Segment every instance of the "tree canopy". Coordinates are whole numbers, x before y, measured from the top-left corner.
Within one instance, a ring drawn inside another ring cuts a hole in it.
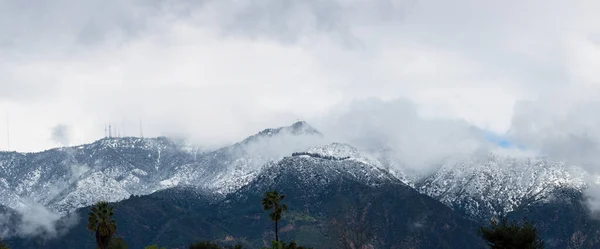
[[[480,227],[479,233],[484,239],[489,248],[494,249],[543,249],[544,245],[542,240],[537,237],[537,230],[533,224],[526,220],[521,225],[514,221],[508,222],[506,218],[502,217],[500,221],[494,220],[491,221],[489,227]]]
[[[108,249],[110,244],[112,241],[112,237],[116,232],[117,228],[116,225],[116,221],[112,218],[114,214],[113,207],[106,202],[99,202],[90,208],[90,212],[88,214],[88,222],[87,229],[92,232],[95,236],[97,247],[101,249]]]

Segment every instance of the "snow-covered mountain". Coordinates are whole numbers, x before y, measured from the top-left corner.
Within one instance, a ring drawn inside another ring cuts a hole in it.
[[[171,171],[175,166],[194,161],[197,151],[190,151],[185,145],[176,143],[166,138],[143,139],[135,138],[106,138],[90,144],[74,147],[52,149],[37,153],[26,153],[0,152],[0,178],[1,186],[0,204],[19,210],[26,207],[31,202],[39,203],[57,211],[64,213],[100,200],[118,201],[132,194],[142,195],[151,193],[159,189],[155,183]]]
[[[323,200],[324,197],[336,192],[348,192],[351,196],[353,191],[345,188],[350,186],[355,187],[360,186],[373,189],[392,186],[399,190],[413,189],[388,172],[374,165],[363,162],[365,158],[353,148],[347,145],[339,144],[334,144],[310,149],[306,152],[296,153],[292,156],[288,156],[277,162],[268,163],[264,168],[252,181],[233,194],[238,201],[262,195],[266,191],[276,189],[283,193],[293,195],[295,200],[301,200],[305,208]],[[335,148],[342,154],[328,153],[319,154],[316,152],[325,152]]]
[[[332,180],[357,181],[374,186],[385,182],[404,183],[458,211],[477,219],[484,219],[493,215],[509,212],[519,206],[536,201],[548,200],[554,190],[564,188],[579,190],[585,188],[582,172],[563,164],[542,159],[514,158],[491,154],[485,158],[475,157],[467,160],[445,164],[428,176],[405,167],[391,156],[394,152],[389,149],[362,151],[344,143],[328,143],[322,134],[305,122],[298,122],[290,126],[264,130],[238,143],[212,151],[205,151],[190,145],[165,138],[106,138],[87,145],[65,148],[59,148],[37,153],[0,152],[0,204],[18,210],[24,208],[31,202],[39,203],[52,210],[65,214],[77,208],[87,206],[101,200],[116,201],[125,199],[132,195],[145,195],[173,187],[192,186],[217,196],[224,196],[239,190],[257,179],[265,182],[281,180],[286,171],[302,174],[307,184],[318,186]]]
[[[176,167],[170,176],[159,183],[163,187],[169,187],[181,185],[196,185],[223,195],[233,192],[251,182],[267,163],[275,162],[300,150],[323,143],[323,135],[305,122],[297,122],[290,126],[273,129],[266,129],[236,144],[203,154],[197,161]]]
[[[184,143],[176,142],[164,137],[147,139],[137,138],[105,138],[90,144],[73,147],[53,149],[37,153],[0,152],[0,204],[17,210],[26,208],[28,203],[35,202],[61,213],[67,213],[77,208],[87,206],[101,200],[112,201],[122,200],[132,195],[147,195],[166,188],[189,185],[201,187],[223,195],[236,190],[251,180],[266,163],[278,160],[296,151],[316,145],[323,136],[305,122],[298,122],[290,126],[264,130],[236,144],[213,151],[204,151]]]
[[[551,201],[553,192],[560,189],[569,189],[579,191],[585,190],[584,172],[580,169],[561,162],[554,162],[544,158],[513,157],[490,153],[485,156],[474,156],[467,160],[447,162],[431,174],[425,175],[402,166],[401,162],[396,162],[381,151],[360,151],[350,145],[334,143],[329,145],[309,149],[302,153],[294,153],[298,155],[310,155],[358,162],[384,169],[396,177],[420,192],[436,199],[448,206],[466,215],[475,219],[485,220],[493,216],[505,214],[514,210],[518,207],[536,202]]]
[[[548,201],[555,190],[566,188],[581,191],[586,187],[584,180],[584,172],[576,167],[571,167],[563,163],[549,161],[543,158],[514,158],[492,154],[482,158],[475,158],[468,160],[444,165],[434,174],[416,183],[416,187],[420,192],[435,198],[447,205],[474,218],[485,219],[492,216],[505,214],[514,210],[521,205],[525,205],[541,201]]]

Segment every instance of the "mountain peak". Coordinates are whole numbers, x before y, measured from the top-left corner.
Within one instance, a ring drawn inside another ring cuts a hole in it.
[[[291,125],[291,126],[279,128],[282,129],[286,129],[290,131],[294,134],[317,134],[321,135],[321,133],[306,122],[304,121],[298,121]]]
[[[313,135],[322,136],[322,133],[317,130],[304,121],[299,121],[289,126],[287,126],[276,128],[271,128],[265,129],[252,136],[249,137],[242,142],[245,143],[256,139],[260,137],[272,137],[276,135],[286,134],[293,135]]]

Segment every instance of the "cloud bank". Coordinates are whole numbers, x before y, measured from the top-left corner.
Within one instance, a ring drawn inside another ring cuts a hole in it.
[[[126,135],[138,135],[141,119],[146,136],[170,135],[190,138],[200,144],[215,146],[234,142],[263,128],[287,125],[298,119],[319,123],[318,127],[346,140],[370,144],[376,137],[396,147],[403,160],[426,167],[441,158],[474,152],[483,145],[477,132],[484,131],[501,135],[538,154],[580,165],[593,174],[598,174],[598,142],[600,138],[597,109],[600,93],[600,2],[588,0],[560,1],[430,1],[396,0],[223,1],[97,1],[64,0],[34,4],[16,0],[5,0],[0,11],[0,110],[10,116],[11,150],[36,151],[67,142],[73,144],[89,142],[104,136],[104,123],[111,122]],[[69,127],[68,140],[58,139],[50,133],[62,125]],[[5,149],[6,133],[0,134],[0,146]]]
[[[440,1],[383,0],[369,1],[348,0],[276,1],[146,1],[118,2],[65,0],[33,6],[22,1],[8,0],[0,12],[4,21],[0,28],[0,108],[10,115],[13,150],[34,151],[61,144],[47,133],[59,124],[70,127],[70,142],[74,144],[93,141],[104,135],[104,124],[111,121],[126,135],[140,135],[139,122],[141,118],[146,136],[177,135],[191,137],[202,143],[222,144],[236,141],[262,128],[284,125],[299,119],[317,118],[341,103],[359,99],[377,98],[385,101],[403,98],[415,102],[420,112],[430,116],[464,120],[480,128],[502,133],[510,128],[514,105],[521,100],[534,100],[549,93],[575,89],[585,93],[595,87],[598,34],[597,18],[594,11],[598,4],[591,1],[574,1],[569,3],[532,1],[525,4],[515,1],[492,3],[464,0],[450,2]],[[5,133],[0,133],[0,141],[5,141]]]
[[[58,125],[52,128],[52,140],[57,143],[58,143],[63,146],[68,146],[69,144],[69,128],[65,125]]]
[[[334,141],[343,141],[359,147],[364,150],[379,150],[386,149],[392,151],[394,161],[401,162],[407,167],[425,173],[435,169],[442,163],[454,159],[459,160],[490,149],[493,144],[486,140],[481,130],[463,120],[454,120],[441,118],[425,117],[419,114],[417,106],[412,102],[405,100],[383,101],[375,99],[356,101],[336,108],[316,124]]]
[[[0,215],[0,236],[3,238],[17,237],[22,238],[33,238],[52,239],[63,235],[67,232],[79,222],[79,217],[75,214],[71,214],[64,216],[49,210],[41,204],[31,201],[25,201],[23,208],[15,210],[1,210]]]

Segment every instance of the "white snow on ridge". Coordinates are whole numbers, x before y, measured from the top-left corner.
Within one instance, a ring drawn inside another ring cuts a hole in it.
[[[329,156],[339,158],[349,158],[346,160],[351,160],[374,166],[381,167],[382,165],[376,158],[367,154],[361,152],[357,149],[347,144],[339,143],[333,143],[323,146],[315,147],[308,149],[306,152],[314,154],[318,154],[322,156]]]
[[[418,183],[417,190],[438,200],[451,207],[460,207],[472,216],[482,218],[506,213],[512,211],[526,200],[539,201],[546,201],[555,189],[568,188],[582,191],[586,186],[584,179],[584,173],[581,169],[558,162],[552,162],[544,159],[528,158],[513,158],[491,154],[485,159],[475,159],[444,165],[434,174]]]
[[[88,206],[100,201],[116,202],[127,198],[132,194],[125,190],[123,186],[120,183],[101,172],[93,172],[76,183],[75,187],[59,200],[51,204],[51,209],[63,214],[66,214],[75,208]]]
[[[300,122],[286,128],[268,129],[234,145],[210,152],[199,150],[189,145],[179,147],[165,138],[151,139],[130,138],[114,139],[104,139],[92,144],[76,147],[80,156],[77,160],[59,153],[39,153],[39,160],[30,164],[18,153],[0,153],[0,204],[15,208],[25,205],[22,200],[31,199],[63,214],[99,201],[118,201],[128,198],[131,194],[142,195],[168,188],[189,185],[196,186],[222,195],[234,192],[253,181],[268,166],[286,160],[296,163],[298,169],[321,185],[327,183],[331,176],[326,172],[343,173],[352,178],[371,181],[388,177],[387,171],[405,183],[451,207],[465,209],[468,214],[478,218],[511,211],[525,200],[547,200],[554,189],[565,187],[583,191],[585,184],[582,171],[564,164],[527,157],[513,157],[493,155],[445,164],[430,175],[424,176],[403,167],[402,163],[392,157],[393,151],[382,150],[369,152],[361,151],[347,144],[335,143],[323,145],[325,139],[315,139],[322,135],[305,123]],[[298,156],[303,158],[290,157],[295,151]],[[68,147],[60,153],[70,153]],[[58,171],[61,167],[66,168],[64,172]]]
[[[160,181],[161,186],[165,188],[167,188],[174,187],[179,185],[179,180],[177,179],[168,179],[166,180]]]

